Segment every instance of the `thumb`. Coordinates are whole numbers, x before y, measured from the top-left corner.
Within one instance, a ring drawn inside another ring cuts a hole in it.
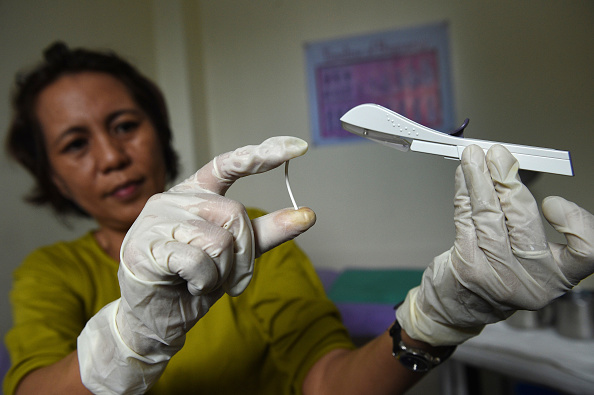
[[[304,140],[295,137],[285,136],[278,136],[267,139],[259,145],[252,145],[239,148],[234,151],[219,155],[192,176],[176,186],[171,191],[179,191],[197,186],[217,194],[224,195],[230,186],[239,178],[268,171],[277,167],[286,161],[302,155],[307,151],[308,145]]]
[[[306,231],[315,224],[316,216],[311,208],[303,207],[298,210],[290,208],[279,210],[261,217],[255,218],[252,222],[254,233],[256,249],[256,257],[281,244],[298,236]]]
[[[574,285],[594,272],[594,216],[584,209],[575,204],[557,196],[552,196],[544,199],[542,205],[543,214],[549,223],[559,232],[565,235],[567,242],[567,246],[561,246],[554,252],[558,262],[562,270],[570,282]]]

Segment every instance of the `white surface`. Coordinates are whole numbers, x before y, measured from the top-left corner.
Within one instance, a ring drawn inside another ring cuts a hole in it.
[[[459,347],[453,357],[457,361],[491,370],[519,379],[545,385],[573,394],[592,394],[594,385],[594,341],[577,340],[561,337],[552,329],[524,330],[512,328],[503,321],[486,327],[481,335],[468,341]]]

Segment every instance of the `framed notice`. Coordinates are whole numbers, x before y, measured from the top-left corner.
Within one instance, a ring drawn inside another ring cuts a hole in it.
[[[308,93],[312,134],[314,145],[333,144],[365,140],[342,129],[339,118],[351,108],[364,103],[379,104],[421,124],[437,130],[448,131],[455,128],[450,72],[448,40],[448,27],[446,22],[425,26],[307,44],[305,48],[307,65]]]

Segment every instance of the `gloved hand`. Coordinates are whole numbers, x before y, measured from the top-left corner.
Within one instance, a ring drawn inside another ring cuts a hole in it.
[[[185,181],[166,192],[152,197],[128,232],[122,244],[120,268],[118,274],[121,291],[121,298],[105,307],[89,321],[78,339],[78,353],[81,377],[86,387],[95,393],[143,393],[158,379],[170,358],[183,346],[187,332],[225,292],[236,297],[248,287],[253,271],[254,259],[262,253],[306,231],[315,221],[315,214],[309,209],[285,209],[251,221],[242,205],[222,196],[234,181],[241,177],[267,171],[307,151],[307,143],[300,139],[289,137],[274,137],[257,146],[247,146],[219,156]]]
[[[478,146],[468,146],[463,153],[461,165],[456,172],[455,216],[456,238],[453,248],[434,259],[423,275],[421,285],[411,290],[396,314],[398,321],[409,336],[435,346],[459,344],[480,332],[485,325],[505,319],[517,310],[538,310],[569,290],[594,271],[594,215],[561,197],[548,197],[542,202],[543,215],[555,229],[565,235],[568,245],[548,243],[536,203],[532,195],[519,179],[517,161],[503,146],[492,146],[486,156]]]

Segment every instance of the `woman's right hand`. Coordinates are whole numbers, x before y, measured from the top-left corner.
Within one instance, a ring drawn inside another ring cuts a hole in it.
[[[122,245],[119,275],[121,299],[108,306],[91,320],[79,338],[79,359],[83,381],[91,391],[144,392],[158,378],[170,357],[183,346],[186,333],[225,292],[234,297],[243,292],[251,280],[255,257],[279,244],[296,237],[314,224],[316,215],[308,208],[280,210],[251,222],[242,204],[224,197],[225,192],[239,178],[273,169],[285,162],[306,152],[308,143],[294,137],[274,137],[257,146],[247,146],[217,157],[191,177],[167,191],[151,198],[127,234]],[[96,318],[102,314],[105,319]]]

